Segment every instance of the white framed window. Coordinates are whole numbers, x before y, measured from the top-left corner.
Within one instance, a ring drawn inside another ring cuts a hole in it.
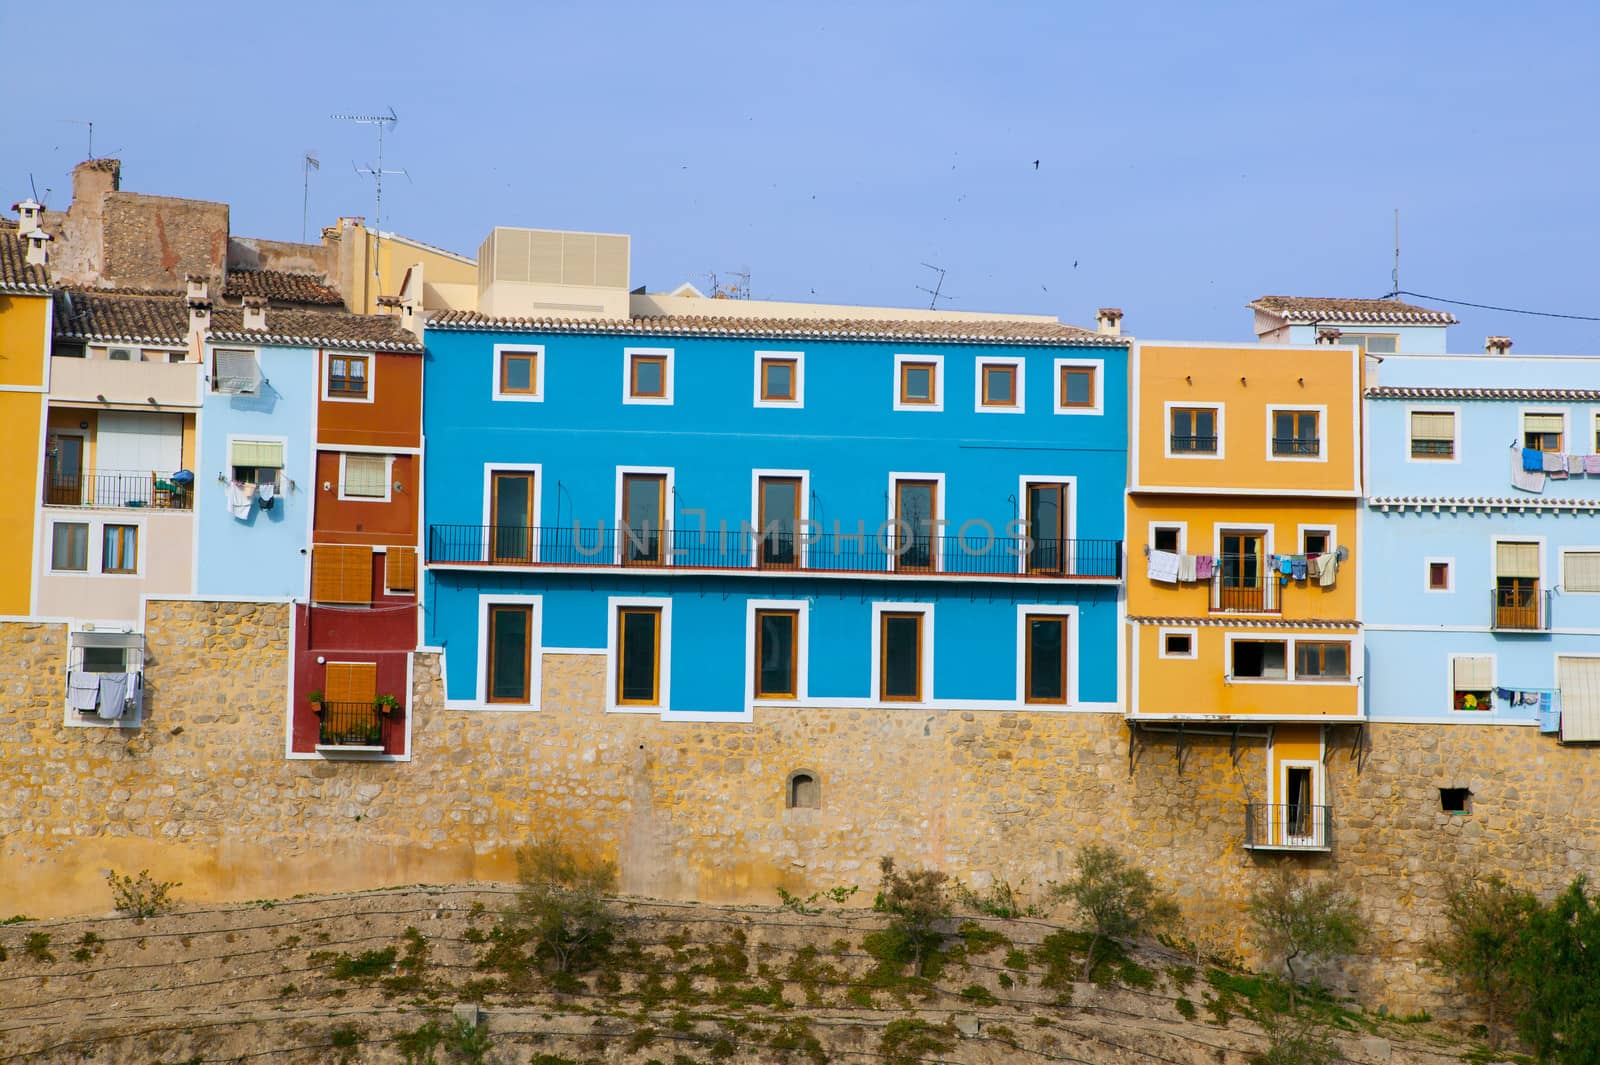
[[[933,699],[934,613],[933,604],[913,602],[874,602],[872,606],[871,661],[871,688],[874,705],[888,707],[925,705]]]
[[[491,395],[495,401],[528,402],[543,402],[543,379],[545,371],[545,349],[543,345],[515,344],[498,344],[493,346]]]
[[[142,634],[122,631],[117,627],[95,624],[92,631],[89,627],[69,633],[64,724],[71,727],[107,727],[136,728],[142,724],[143,694],[144,639]]]
[[[541,706],[542,667],[542,595],[491,593],[480,595],[476,703],[479,708],[494,710],[538,710]]]
[[[387,502],[391,500],[393,456],[381,454],[340,452],[338,500],[346,501]]]
[[[229,469],[228,475],[233,481],[258,485],[271,484],[276,493],[281,493],[287,439],[283,437],[238,437],[230,435],[228,439]]]
[[[945,474],[941,472],[920,473],[892,471],[889,475],[888,508],[887,516],[889,541],[887,545],[896,571],[937,572],[942,564],[945,522]]]
[[[1406,408],[1407,428],[1407,445],[1406,462],[1435,462],[1460,463],[1458,433],[1460,416],[1459,407],[1416,407]]]
[[[1315,524],[1299,524],[1297,531],[1298,553],[1309,555],[1319,555],[1333,552],[1337,546],[1338,535],[1336,526]]]
[[[936,412],[944,410],[944,360],[942,355],[896,354],[893,360],[894,374],[893,387],[893,411],[922,411]]]
[[[1105,380],[1104,359],[1056,358],[1053,363],[1053,383],[1054,413],[1060,415],[1103,415]]]
[[[1268,631],[1225,634],[1226,683],[1289,683],[1356,684],[1356,668],[1361,660],[1362,648],[1359,638],[1346,634],[1333,633],[1312,635],[1279,636]]]
[[[1570,547],[1561,550],[1561,587],[1563,592],[1569,594],[1587,594],[1600,593],[1600,547]]]
[[[1198,628],[1167,628],[1158,629],[1158,658],[1165,659],[1198,660]]]
[[[810,522],[809,470],[796,469],[758,468],[752,471],[750,525],[757,532],[751,543],[750,566],[786,570],[803,569],[809,553],[806,532]]]
[[[1151,521],[1148,525],[1147,542],[1151,550],[1155,550],[1181,554],[1186,553],[1187,541],[1187,522]]]
[[[1398,350],[1398,334],[1361,332],[1342,332],[1338,340],[1338,345],[1360,345],[1367,354],[1395,354]]]
[[[1220,460],[1225,458],[1225,405],[1221,403],[1182,401],[1165,401],[1163,413],[1164,431],[1163,437],[1165,458]]]
[[[78,521],[51,520],[50,525],[50,550],[49,571],[53,573],[90,573],[90,537],[92,521]]]
[[[49,519],[46,571],[53,575],[92,575],[105,578],[139,578],[145,576],[144,563],[147,555],[145,519],[117,515],[78,519]]]
[[[1431,594],[1447,594],[1454,593],[1455,559],[1448,557],[1426,557],[1424,561],[1423,575],[1424,585],[1424,592]]]
[[[623,353],[623,403],[639,405],[672,405],[674,401],[673,383],[674,361],[674,350],[670,348],[644,347],[627,347]]]
[[[608,596],[608,639],[606,657],[606,708],[608,712],[638,712],[663,713],[671,709],[671,669],[672,601],[670,597],[626,597]]]
[[[983,356],[975,360],[975,412],[980,413],[1025,413],[1025,359],[1018,357]]]
[[[1079,703],[1078,636],[1079,610],[1077,606],[1020,603],[1017,607],[1017,628],[1016,661],[1018,702],[1031,709],[1046,710],[1053,708],[1064,709]]]
[[[1449,710],[1454,711],[1484,713],[1493,711],[1493,690],[1495,686],[1496,655],[1482,655],[1450,654],[1447,658],[1447,683],[1449,691]]]
[[[1266,409],[1266,458],[1270,461],[1311,462],[1327,462],[1326,440],[1327,406],[1323,403],[1291,406],[1268,405]]]
[[[254,349],[213,349],[212,358],[211,389],[214,393],[230,394],[253,394],[259,391],[262,379],[258,355]]]
[[[1523,447],[1545,452],[1564,453],[1567,449],[1567,411],[1556,409],[1533,409],[1523,408],[1520,413]]]
[[[804,408],[804,352],[757,350],[754,354],[754,406],[758,408]]]
[[[375,397],[375,385],[374,376],[376,360],[373,354],[330,351],[323,354],[322,401],[373,404]]]
[[[746,605],[746,662],[744,691],[747,705],[784,705],[809,698],[808,673],[809,599],[749,599]]]

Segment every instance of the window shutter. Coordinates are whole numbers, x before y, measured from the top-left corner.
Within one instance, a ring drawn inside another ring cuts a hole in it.
[[[1569,551],[1564,554],[1562,584],[1565,591],[1572,592],[1600,592],[1600,552],[1584,551]]]
[[[344,494],[351,496],[382,497],[387,494],[388,461],[387,456],[381,455],[346,453],[344,457]]]
[[[214,352],[213,383],[215,391],[227,393],[253,393],[259,389],[260,381],[259,364],[254,351],[220,350]]]
[[[1459,691],[1483,691],[1492,688],[1493,657],[1489,656],[1462,656],[1454,659],[1454,688]]]
[[[284,464],[284,446],[282,442],[237,440],[231,444],[230,464],[236,466],[282,468]]]
[[[1561,737],[1564,742],[1600,741],[1600,659],[1557,656],[1557,682],[1561,698]]]
[[[387,551],[386,560],[386,585],[391,592],[414,592],[416,588],[417,553],[415,548],[390,546]]]
[[[1454,436],[1455,415],[1449,412],[1413,412],[1411,416],[1412,439],[1429,440],[1452,440]]]
[[[371,706],[376,697],[376,663],[328,663],[325,668],[324,689],[324,700],[329,703],[363,703]]]
[[[1496,548],[1496,577],[1536,578],[1540,577],[1539,556],[1539,547],[1537,543],[1514,542],[1499,542]]]
[[[1525,414],[1524,419],[1524,432],[1536,432],[1559,433],[1563,431],[1563,417],[1558,414]]]
[[[312,568],[312,598],[314,602],[349,604],[369,604],[372,600],[372,547],[356,545],[319,545],[313,549]]]

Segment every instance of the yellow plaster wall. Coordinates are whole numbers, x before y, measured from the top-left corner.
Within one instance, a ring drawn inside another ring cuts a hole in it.
[[[1287,803],[1288,796],[1284,794],[1281,767],[1287,762],[1312,762],[1320,764],[1324,754],[1322,729],[1317,725],[1305,726],[1278,726],[1274,730],[1269,752],[1269,770],[1267,786],[1268,802],[1278,804]],[[1325,792],[1324,774],[1313,773],[1314,805],[1326,805],[1328,797]]]
[[[0,476],[0,499],[8,502],[7,520],[0,520],[0,615],[27,616],[31,611],[30,595],[34,560],[33,549],[34,522],[30,519],[40,497],[40,422],[42,415],[42,393],[0,391]]]
[[[1310,681],[1228,681],[1227,676],[1227,638],[1268,639],[1306,639],[1351,643],[1351,672],[1359,672],[1361,634],[1356,630],[1252,628],[1245,622],[1238,626],[1194,626],[1196,659],[1160,658],[1161,634],[1165,629],[1186,627],[1180,621],[1169,625],[1134,625],[1130,639],[1134,640],[1133,667],[1138,670],[1137,687],[1129,699],[1135,714],[1154,716],[1192,715],[1237,716],[1258,719],[1315,716],[1348,719],[1361,715],[1360,687],[1354,683]],[[1288,669],[1293,669],[1292,650]]]
[[[0,386],[43,387],[48,356],[50,300],[48,296],[27,296],[10,293],[0,293]]]

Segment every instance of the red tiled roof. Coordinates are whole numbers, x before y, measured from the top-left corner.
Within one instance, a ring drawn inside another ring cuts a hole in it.
[[[635,317],[627,319],[590,319],[491,317],[470,311],[444,311],[430,318],[428,328],[468,331],[477,330],[534,333],[588,333],[667,336],[723,337],[781,337],[816,340],[863,341],[890,339],[953,343],[971,343],[1128,346],[1132,338],[1111,336],[1064,323],[1015,320],[932,320],[928,321],[853,319],[747,318],[692,315]]]
[[[15,223],[10,231],[0,232],[0,291],[43,294],[49,292],[49,279],[46,267],[26,263],[27,242],[15,232]]]
[[[1226,617],[1218,616],[1199,617],[1183,616],[1130,616],[1126,619],[1132,623],[1142,625],[1185,626],[1245,626],[1251,628],[1272,628],[1355,629],[1361,627],[1360,621],[1352,619],[1293,619],[1238,615]]]
[[[1473,387],[1418,387],[1380,386],[1367,389],[1364,394],[1369,399],[1484,399],[1489,400],[1502,399],[1544,401],[1569,401],[1600,402],[1600,389]]]
[[[398,317],[270,308],[266,313],[267,330],[245,330],[242,307],[214,307],[208,339],[218,342],[370,350],[419,354],[425,349],[415,336],[401,328]],[[83,290],[61,291],[56,294],[55,332],[58,338],[83,341],[110,340],[182,345],[186,341],[189,319],[188,301],[182,296],[109,294]]]
[[[1373,324],[1448,325],[1459,324],[1452,314],[1391,299],[1362,299],[1278,296],[1269,295],[1258,298],[1247,305],[1253,309],[1280,316],[1291,322],[1332,324],[1349,323]]]
[[[261,296],[273,301],[334,306],[343,306],[342,296],[318,275],[271,270],[230,270],[227,276],[223,293],[226,298],[235,299],[251,296]]]

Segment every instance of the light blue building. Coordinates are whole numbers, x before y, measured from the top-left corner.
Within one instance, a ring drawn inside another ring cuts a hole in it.
[[[606,710],[714,720],[746,720],[757,706],[1119,710],[1128,348],[1110,318],[1100,334],[1047,320],[799,319],[797,309],[757,318],[725,304],[727,318],[673,313],[590,319],[508,318],[449,311],[428,324],[425,390],[427,568],[424,643],[442,648],[448,706],[481,709],[538,709],[547,655],[604,656]]]
[[[1502,348],[1474,356],[1391,355],[1369,360],[1366,395],[1366,504],[1361,535],[1366,563],[1361,570],[1362,613],[1366,634],[1368,712],[1373,721],[1496,723],[1556,728],[1553,694],[1559,692],[1563,740],[1600,740],[1600,461],[1600,358],[1508,356]]]

